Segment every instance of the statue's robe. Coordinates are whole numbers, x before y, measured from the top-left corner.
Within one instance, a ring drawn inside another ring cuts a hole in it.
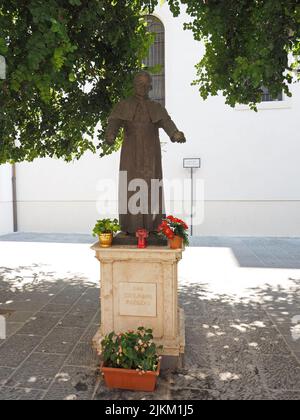
[[[111,139],[116,137],[120,128],[124,127],[124,139],[121,152],[120,171],[127,173],[127,183],[119,182],[119,204],[120,222],[123,232],[134,233],[140,228],[146,228],[149,232],[156,231],[163,218],[165,217],[165,211],[163,187],[161,187],[158,195],[153,193],[151,198],[151,180],[158,180],[162,183],[163,178],[161,148],[159,136],[159,129],[162,128],[173,141],[173,135],[179,131],[165,109],[158,103],[146,98],[132,97],[117,104],[110,115],[107,130],[106,137]],[[149,205],[142,205],[138,214],[131,214],[128,204],[139,189],[136,191],[128,191],[129,183],[135,179],[143,179],[148,185],[147,197],[143,197],[143,202]]]

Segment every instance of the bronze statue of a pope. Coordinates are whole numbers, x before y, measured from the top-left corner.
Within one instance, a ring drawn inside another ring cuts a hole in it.
[[[163,128],[173,142],[182,143],[186,142],[185,136],[176,126],[164,107],[157,102],[150,100],[149,93],[152,88],[152,79],[149,73],[141,72],[134,77],[134,96],[122,101],[115,106],[109,118],[106,134],[106,143],[113,145],[121,127],[124,129],[124,139],[121,152],[119,191],[119,209],[122,231],[131,234],[135,234],[137,230],[143,228],[150,232],[155,232],[165,215],[164,197],[162,183],[163,179],[161,146],[159,136],[159,129]],[[154,186],[160,185],[159,190],[153,191]]]

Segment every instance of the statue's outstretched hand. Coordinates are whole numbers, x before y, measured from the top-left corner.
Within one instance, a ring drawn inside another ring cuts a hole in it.
[[[182,143],[186,143],[186,139],[184,133],[179,131],[176,133],[175,133],[172,139],[173,142]]]

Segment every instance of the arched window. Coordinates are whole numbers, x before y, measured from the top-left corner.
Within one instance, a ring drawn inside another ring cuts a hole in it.
[[[155,33],[155,40],[150,49],[148,58],[143,63],[148,67],[154,67],[159,66],[161,67],[161,71],[152,75],[153,81],[153,89],[150,93],[150,98],[160,103],[165,107],[165,31],[163,23],[157,18],[153,16],[147,16],[146,20],[148,24],[149,32]]]

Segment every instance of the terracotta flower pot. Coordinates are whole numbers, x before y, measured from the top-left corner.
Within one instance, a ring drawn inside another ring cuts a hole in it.
[[[99,236],[100,246],[103,248],[110,248],[112,246],[113,238],[113,234],[111,233],[107,233],[103,234],[100,234]]]
[[[173,239],[169,239],[169,245],[171,249],[182,249],[183,247],[183,238],[179,236],[176,235]]]
[[[135,391],[154,392],[159,374],[160,374],[160,364],[159,364],[156,372],[149,371],[143,374],[135,370],[130,370],[118,368],[112,368],[104,367],[102,363],[101,370],[104,376],[106,386],[110,389],[123,389]]]

